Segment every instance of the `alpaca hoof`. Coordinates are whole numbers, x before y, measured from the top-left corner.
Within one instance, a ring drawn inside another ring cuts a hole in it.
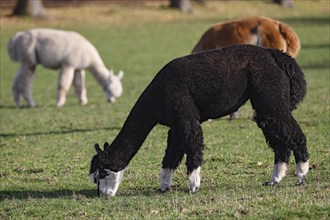
[[[161,188],[160,187],[157,191],[158,193],[162,193],[162,194],[170,191],[170,187],[167,187],[163,189]]]
[[[88,101],[87,100],[84,100],[80,101],[80,104],[83,105],[87,105],[88,103]]]
[[[66,101],[58,101],[56,104],[57,107],[61,107],[64,106],[65,102]]]
[[[21,104],[19,103],[15,103],[17,108],[21,108]]]
[[[34,108],[36,107],[36,105],[33,101],[32,103],[29,103],[29,107]]]
[[[191,193],[195,193],[199,191],[199,187],[192,187],[194,188],[189,189],[190,194]]]
[[[109,104],[110,103],[114,103],[116,100],[116,98],[112,97],[108,99]]]
[[[268,182],[266,182],[262,185],[265,186],[273,186],[278,185],[278,182],[270,181]]]
[[[304,185],[305,181],[306,181],[306,177],[305,175],[302,179],[298,179],[298,180],[295,185],[295,186],[299,186]]]
[[[232,113],[231,113],[229,117],[229,120],[234,120],[238,118],[238,113],[236,112]]]

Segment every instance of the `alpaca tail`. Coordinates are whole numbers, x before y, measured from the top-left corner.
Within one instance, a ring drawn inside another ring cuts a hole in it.
[[[11,60],[16,61],[18,61],[18,57],[16,49],[16,45],[17,39],[25,32],[17,32],[14,36],[13,35],[8,43],[8,48],[7,46],[8,52],[8,54]]]
[[[299,53],[301,47],[299,38],[295,32],[287,25],[280,22],[279,27],[280,32],[285,39],[286,39],[287,45],[287,51],[285,51],[293,57],[295,57],[298,55],[298,51]]]
[[[301,69],[294,59],[287,54],[275,49],[270,49],[272,55],[276,61],[279,66],[285,71],[290,80],[290,111],[291,111],[297,108],[297,106],[303,99],[306,94],[306,82],[304,76],[304,75]]]

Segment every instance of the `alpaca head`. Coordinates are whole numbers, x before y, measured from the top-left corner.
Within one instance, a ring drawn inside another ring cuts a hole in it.
[[[90,177],[91,181],[97,184],[97,194],[100,196],[111,197],[115,196],[116,193],[123,176],[125,170],[120,171],[116,172],[112,171],[109,169],[108,158],[108,154],[110,146],[106,141],[104,144],[104,151],[100,150],[99,144],[95,144],[95,149],[97,153],[98,154],[94,155],[91,161],[90,170]]]
[[[123,90],[121,81],[123,77],[124,73],[121,69],[118,74],[119,75],[115,75],[113,70],[110,70],[109,73],[109,77],[107,81],[107,84],[105,88],[105,92],[107,97],[107,100],[110,102],[114,102],[116,98],[120,97],[122,94]]]

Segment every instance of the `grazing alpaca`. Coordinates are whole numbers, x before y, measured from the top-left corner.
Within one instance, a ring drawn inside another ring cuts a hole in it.
[[[300,49],[300,40],[294,31],[287,25],[279,21],[260,16],[251,16],[253,17],[248,17],[237,20],[228,21],[216,24],[206,31],[193,49],[192,53],[195,53],[207,50],[214,49],[236,44],[249,44],[256,45],[268,48],[275,48],[283,51],[294,57],[296,57]],[[233,119],[237,117],[236,113],[230,114],[230,119]]]
[[[103,152],[97,143],[95,146],[97,153],[91,160],[90,175],[91,180],[98,184],[98,192],[103,196],[114,196],[118,188],[126,168],[143,143],[149,133],[156,124],[161,124],[169,127],[167,147],[163,160],[160,178],[160,190],[164,192],[170,189],[174,170],[178,167],[185,153],[190,192],[196,192],[200,186],[200,174],[204,145],[201,123],[209,119],[214,119],[222,117],[236,110],[249,99],[256,113],[256,123],[262,130],[269,146],[274,150],[275,156],[274,173],[268,185],[273,185],[279,183],[285,174],[291,151],[293,151],[295,156],[298,184],[302,184],[308,171],[309,158],[306,145],[306,137],[293,117],[291,112],[303,98],[306,92],[306,84],[303,73],[295,60],[286,54],[275,49],[267,49],[256,46],[246,45],[236,45],[220,49],[212,50],[187,56],[173,60],[161,69],[136,102],[118,135],[111,144],[105,143]]]
[[[97,81],[102,87],[106,94],[108,101],[113,102],[115,98],[121,96],[123,90],[121,82],[123,75],[121,70],[117,77],[112,71],[106,68],[96,48],[85,38],[78,33],[59,30],[38,28],[16,33],[10,40],[8,44],[8,51],[10,58],[14,61],[20,62],[20,67],[13,82],[13,94],[15,103],[19,108],[22,95],[29,105],[34,108],[35,104],[32,97],[32,81],[35,70],[37,64],[42,64],[44,67],[52,69],[60,69],[60,74],[58,79],[57,94],[57,106],[59,107],[64,105],[66,101],[66,95],[73,81],[76,95],[81,104],[87,104],[87,94],[85,86],[85,73],[84,69],[89,69]]]
[[[287,25],[279,21],[265,17],[259,16],[251,16],[253,17],[248,17],[237,20],[222,22],[214,25],[206,31],[193,49],[192,53],[195,53],[207,50],[214,49],[236,44],[249,44],[256,45],[268,48],[273,48],[284,51],[293,57],[296,57],[300,49],[300,41],[296,33]]]

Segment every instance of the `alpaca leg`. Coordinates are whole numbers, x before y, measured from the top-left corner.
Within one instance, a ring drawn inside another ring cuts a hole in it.
[[[64,105],[66,101],[66,96],[69,89],[72,83],[74,75],[74,68],[72,67],[62,67],[61,70],[58,81],[57,94],[57,106],[60,107]]]
[[[179,165],[181,162],[184,155],[184,151],[183,151],[179,136],[175,128],[171,128],[168,133],[167,147],[164,158],[163,158],[161,175],[160,176],[160,190],[161,192],[165,192],[169,190],[172,183],[172,178],[175,170]]]
[[[292,151],[288,150],[285,152],[275,152],[275,158],[273,175],[271,179],[271,181],[265,183],[265,185],[267,185],[272,186],[277,184],[283,179],[286,174],[287,169],[287,165],[289,161],[289,159],[291,152]]]
[[[262,129],[265,136],[270,146],[274,149],[275,155],[275,164],[273,177],[271,181],[266,185],[273,185],[279,183],[285,175],[285,173],[291,152],[293,149],[296,160],[297,166],[297,173],[298,183],[300,184],[304,179],[308,170],[308,154],[306,146],[306,139],[299,126],[292,116],[291,112],[287,111],[275,116],[260,116],[259,113],[256,115],[256,119],[258,126]]]
[[[21,106],[22,90],[21,82],[24,74],[24,69],[21,65],[17,72],[14,80],[13,81],[12,89],[14,102],[15,102],[16,106],[19,107]]]
[[[289,161],[292,148],[292,143],[297,142],[292,135],[292,120],[291,112],[287,111],[288,112],[281,112],[281,114],[265,115],[257,113],[255,117],[256,121],[258,125],[262,130],[269,146],[274,150],[275,158],[275,162],[273,175],[271,181],[266,183],[265,185],[269,185],[271,186],[277,184],[282,180],[286,173],[287,165]]]
[[[180,137],[182,141],[185,151],[187,155],[187,161],[186,161],[189,184],[189,190],[192,192],[196,192],[200,187],[200,172],[202,161],[204,146],[203,137],[203,133],[200,124],[198,120],[188,120],[186,119],[180,123]]]
[[[293,123],[293,130],[292,135],[295,141],[294,144],[293,151],[295,159],[296,165],[296,173],[298,181],[296,184],[297,185],[303,184],[306,178],[307,173],[309,169],[309,156],[307,148],[307,143],[306,138],[302,131],[301,131],[300,127],[292,117]]]
[[[75,88],[75,92],[76,96],[81,104],[84,105],[88,103],[87,95],[87,91],[85,85],[85,71],[83,70],[76,70],[74,73],[74,75],[73,84]]]
[[[229,120],[233,120],[238,118],[238,112],[234,112],[229,115]]]
[[[14,100],[16,104],[17,107],[20,107],[21,103],[21,97],[23,96],[27,103],[29,107],[35,107],[35,104],[32,97],[32,83],[35,67],[36,66],[30,67],[25,65],[21,65],[19,70],[18,70],[14,80],[13,83],[13,88],[12,86]]]
[[[22,93],[23,91],[23,96],[27,103],[30,107],[34,107],[36,106],[33,100],[32,95],[32,83],[34,74],[35,66],[30,68],[29,68],[26,74],[25,75],[23,83],[23,88]]]

